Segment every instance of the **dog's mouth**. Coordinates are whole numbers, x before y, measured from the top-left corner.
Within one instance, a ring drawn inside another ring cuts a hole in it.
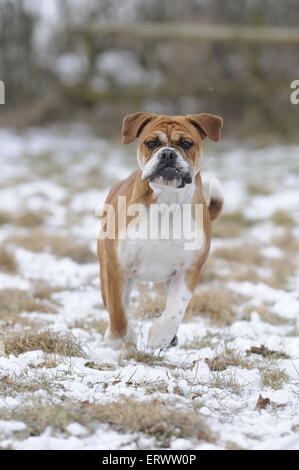
[[[177,168],[173,166],[166,166],[162,168],[158,167],[156,171],[151,175],[146,178],[149,182],[163,186],[170,186],[178,188],[183,188],[187,184],[191,184],[192,180],[192,175],[188,172],[183,172]]]

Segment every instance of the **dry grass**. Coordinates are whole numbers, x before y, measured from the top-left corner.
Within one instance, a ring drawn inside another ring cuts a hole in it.
[[[71,328],[76,328],[81,329],[91,332],[89,331],[93,330],[102,335],[104,335],[108,326],[108,321],[103,319],[99,319],[99,320],[89,317],[88,316],[85,320],[81,319],[73,321],[69,326]]]
[[[238,211],[231,213],[226,213],[222,214],[220,218],[216,220],[213,224],[213,237],[226,238],[234,238],[240,236],[243,230],[247,229],[253,225],[256,222],[246,218],[243,212]]]
[[[9,397],[17,395],[21,393],[27,393],[31,394],[39,390],[44,390],[50,392],[53,388],[58,387],[54,380],[44,375],[31,377],[24,373],[20,376],[13,377],[6,375],[0,376],[0,392],[1,396],[9,396]],[[61,389],[61,384],[59,384],[59,388]]]
[[[164,356],[160,354],[152,354],[141,350],[133,349],[128,350],[122,358],[122,360],[131,361],[133,361],[151,366],[163,365],[164,360]]]
[[[235,375],[235,374],[224,372],[215,372],[213,378],[206,384],[211,388],[216,388],[221,390],[225,390],[238,395],[241,394],[242,387],[241,386],[237,381]]]
[[[17,263],[13,254],[5,248],[1,247],[0,250],[0,271],[2,271],[10,273],[16,273],[17,271]]]
[[[0,225],[9,224],[15,225],[21,227],[29,228],[38,227],[44,223],[46,215],[44,212],[37,212],[28,211],[20,213],[12,213],[0,212]]]
[[[158,317],[162,313],[165,308],[166,300],[166,296],[167,292],[165,283],[158,283],[150,288],[147,284],[143,283],[137,283],[136,288],[138,292],[138,297],[134,299],[130,308],[131,315],[135,318],[141,319],[146,318],[154,318]]]
[[[163,447],[169,447],[172,439],[181,438],[188,438],[213,442],[214,438],[206,423],[201,420],[195,410],[170,406],[157,399],[139,401],[131,397],[122,397],[116,401],[104,404],[94,404],[87,402],[70,402],[57,405],[47,405],[39,403],[32,403],[16,409],[12,412],[6,409],[0,409],[0,419],[7,420],[11,419],[26,422],[26,430],[17,433],[19,437],[24,438],[31,436],[38,436],[43,433],[50,423],[55,433],[60,432],[67,433],[67,427],[71,422],[76,422],[86,427],[91,434],[100,423],[108,424],[117,431],[125,433],[142,433],[155,438],[158,446]]]
[[[11,217],[9,213],[5,212],[0,212],[0,225],[4,225],[10,223],[11,221]]]
[[[283,387],[284,383],[288,382],[289,378],[289,376],[282,370],[277,367],[271,367],[263,369],[260,371],[261,377],[261,386],[264,387],[269,387],[275,390],[281,389]]]
[[[247,189],[250,195],[269,195],[273,193],[273,190],[268,186],[263,183],[250,183],[247,185]]]
[[[273,214],[271,218],[272,222],[276,225],[287,227],[293,227],[295,224],[294,219],[291,217],[289,212],[281,210],[278,210]]]
[[[16,320],[17,315],[22,312],[34,312],[55,313],[55,307],[48,302],[38,300],[32,297],[23,290],[15,289],[0,289],[0,319],[4,320]]]
[[[33,230],[25,235],[16,234],[9,237],[8,241],[18,245],[30,251],[39,253],[40,252],[49,252],[59,257],[68,257],[80,264],[95,262],[96,260],[96,256],[88,246],[81,243],[77,243],[70,237],[65,237],[47,233],[40,230]]]
[[[49,330],[47,330],[40,332],[34,332],[30,331],[24,332],[14,332],[10,333],[3,339],[5,347],[6,354],[18,355],[28,351],[41,350],[47,353],[59,354],[66,356],[71,356],[84,357],[84,352],[78,339],[70,332],[62,333]]]
[[[214,251],[213,256],[223,259],[230,262],[246,264],[247,265],[254,265],[252,264],[258,265],[262,259],[259,247],[255,245],[245,245],[240,246],[228,247],[219,248]]]
[[[214,340],[218,337],[218,334],[214,334],[210,332],[206,332],[208,333],[204,336],[199,336],[193,337],[192,341],[187,341],[182,347],[187,350],[198,350],[206,348],[212,348],[216,345]]]
[[[205,359],[205,361],[208,365],[209,369],[214,372],[217,371],[223,371],[230,366],[240,367],[247,369],[251,369],[255,367],[253,363],[247,358],[239,352],[228,348],[226,348],[222,353],[210,359]]]
[[[246,298],[242,296],[238,295],[227,289],[216,288],[214,287],[210,287],[194,294],[187,309],[186,318],[191,318],[196,315],[204,316],[210,318],[212,322],[221,325],[230,325],[235,321],[237,309]]]
[[[242,320],[249,321],[251,320],[251,316],[253,312],[257,312],[261,319],[263,321],[272,325],[281,325],[292,324],[294,321],[291,319],[286,318],[279,315],[271,312],[268,306],[264,305],[255,306],[253,305],[246,305],[243,310],[242,319]]]

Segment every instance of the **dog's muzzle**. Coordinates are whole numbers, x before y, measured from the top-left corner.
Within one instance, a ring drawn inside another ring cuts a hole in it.
[[[157,152],[143,169],[142,179],[162,185],[170,186],[174,186],[178,188],[181,188],[192,182],[192,170],[189,164],[185,161],[180,153],[171,147],[164,147]]]

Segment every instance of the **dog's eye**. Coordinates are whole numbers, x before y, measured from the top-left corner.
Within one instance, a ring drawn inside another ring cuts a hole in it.
[[[150,140],[152,141],[148,141],[144,143],[146,144],[148,148],[152,149],[156,147],[157,145],[157,141],[155,140]]]
[[[192,147],[193,143],[191,142],[186,140],[182,140],[181,142],[180,140],[180,146],[184,148],[185,149],[190,149]]]

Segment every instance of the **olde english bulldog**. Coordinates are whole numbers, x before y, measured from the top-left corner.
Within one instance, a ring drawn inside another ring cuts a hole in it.
[[[220,213],[224,201],[216,181],[209,187],[209,196],[204,196],[201,175],[201,165],[202,141],[207,137],[215,141],[219,140],[223,121],[221,117],[205,113],[182,116],[156,115],[145,111],[127,115],[124,119],[122,131],[122,143],[128,144],[138,139],[137,157],[139,168],[127,178],[112,187],[106,200],[106,209],[98,242],[98,252],[102,295],[104,304],[109,314],[109,325],[105,338],[113,347],[118,347],[122,344],[136,344],[136,338],[127,314],[131,288],[135,280],[159,282],[165,281],[168,285],[166,308],[159,318],[155,320],[149,332],[148,348],[164,348],[177,343],[177,331],[193,292],[199,281],[200,272],[209,254],[211,235],[211,223]]]

